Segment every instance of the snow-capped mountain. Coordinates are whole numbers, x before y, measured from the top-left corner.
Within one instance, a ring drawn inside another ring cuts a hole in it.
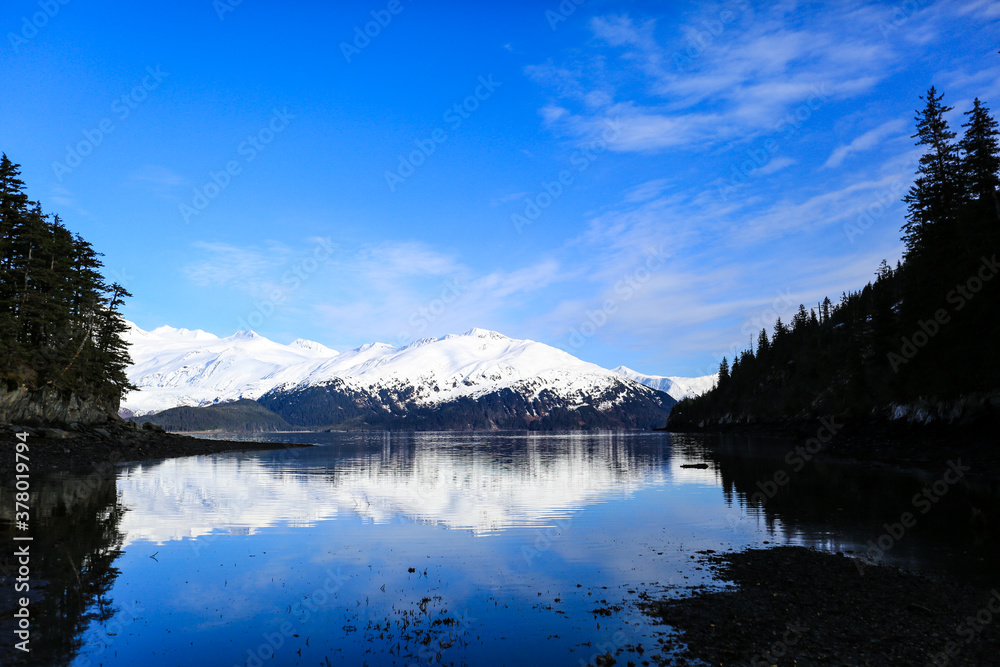
[[[304,427],[339,426],[518,428],[542,421],[548,426],[660,426],[674,401],[668,396],[616,373],[539,342],[512,339],[496,332],[476,328],[459,335],[423,339],[401,348],[375,342],[342,353],[303,339],[285,346],[248,331],[221,338],[205,332],[161,327],[147,332],[131,324],[126,335],[134,364],[128,371],[129,380],[140,389],[126,394],[121,409],[140,416],[179,406],[202,406],[244,398],[255,400],[293,424]]]
[[[619,366],[611,370],[618,374],[636,381],[644,385],[668,394],[677,401],[687,397],[699,396],[715,387],[718,378],[716,374],[692,378],[671,376],[647,375],[623,366]]]

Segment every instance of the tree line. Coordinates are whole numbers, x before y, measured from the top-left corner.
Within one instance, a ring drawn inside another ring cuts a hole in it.
[[[27,198],[19,167],[4,154],[0,160],[0,378],[9,392],[21,387],[33,390],[47,387],[97,399],[116,409],[123,391],[131,388],[124,371],[131,362],[122,333],[128,328],[119,311],[124,299],[132,296],[118,283],[107,284],[101,273],[101,255],[85,240],[65,227],[59,217],[43,213],[40,204]]]
[[[951,110],[932,86],[916,116],[916,144],[924,148],[912,186],[903,198],[908,210],[901,230],[905,248],[903,259],[892,268],[884,259],[871,281],[858,291],[843,293],[836,304],[827,298],[808,310],[802,304],[789,324],[777,320],[770,335],[762,329],[755,345],[720,363],[718,387],[702,396],[681,401],[672,411],[668,427],[695,426],[702,422],[743,421],[772,422],[834,413],[864,418],[891,405],[927,396],[946,400],[968,393],[1000,389],[1000,320],[998,316],[1000,228],[1000,154],[998,124],[979,98],[965,114],[961,140],[945,118]]]

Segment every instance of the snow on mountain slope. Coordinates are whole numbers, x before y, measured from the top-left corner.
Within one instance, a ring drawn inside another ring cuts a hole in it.
[[[612,371],[636,381],[644,385],[666,393],[676,400],[700,395],[715,387],[717,380],[716,374],[693,378],[669,376],[646,375],[623,366],[618,366]]]
[[[563,351],[538,342],[512,339],[493,331],[473,329],[463,334],[420,340],[402,348],[374,342],[342,354],[313,342],[299,340],[286,347],[251,332],[240,332],[224,339],[205,332],[163,327],[147,332],[131,324],[127,333],[134,365],[128,369],[128,379],[140,389],[126,394],[121,407],[137,416],[178,406],[196,406],[243,398],[256,399],[273,390],[291,392],[337,380],[340,387],[374,397],[383,396],[402,397],[418,406],[433,406],[463,398],[476,398],[507,388],[531,401],[544,392],[557,396],[570,408],[590,404],[597,395],[610,405],[593,405],[599,411],[636,394],[653,398],[648,389],[600,366],[580,360]]]
[[[252,332],[239,332],[225,339],[200,330],[193,331],[163,326],[147,332],[129,322],[129,329],[124,336],[129,343],[133,363],[127,371],[128,379],[140,389],[125,395],[121,408],[139,415],[179,406],[197,406],[241,397],[255,398],[273,387],[277,382],[268,379],[291,367],[318,365],[338,353],[317,343],[300,340],[288,346],[275,343]]]

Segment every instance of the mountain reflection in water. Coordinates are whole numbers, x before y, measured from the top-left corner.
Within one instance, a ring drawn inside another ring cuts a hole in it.
[[[115,480],[58,476],[32,484],[35,537],[32,547],[33,664],[246,664],[265,638],[290,622],[295,634],[284,638],[268,664],[314,664],[318,661],[410,664],[431,632],[445,662],[493,665],[497,654],[512,662],[593,662],[593,646],[611,644],[641,663],[638,645],[654,648],[664,628],[652,625],[635,607],[639,595],[684,595],[713,578],[699,563],[696,552],[778,544],[802,544],[862,554],[903,511],[913,511],[912,496],[938,477],[815,461],[793,472],[783,459],[795,441],[649,433],[298,433],[268,435],[276,441],[316,443],[315,447],[175,459],[121,468]],[[891,562],[971,576],[986,571],[997,555],[996,537],[987,530],[999,507],[996,488],[971,478],[954,485],[883,557]],[[789,481],[763,500],[755,497],[779,469],[789,472]],[[2,528],[10,536],[12,497],[6,488],[0,494]],[[0,656],[5,663],[24,659],[5,646]]]

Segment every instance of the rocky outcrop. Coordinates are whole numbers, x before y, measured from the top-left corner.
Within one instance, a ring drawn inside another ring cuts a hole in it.
[[[933,397],[922,398],[906,403],[892,404],[885,410],[887,418],[893,421],[925,425],[932,424],[965,425],[988,419],[996,419],[1000,414],[1000,392],[992,392],[968,394],[949,400],[938,399]]]
[[[45,426],[68,425],[73,423],[82,424],[97,424],[116,419],[117,406],[91,397],[83,397],[70,392],[64,392],[48,387],[34,390],[21,386],[11,389],[0,387],[0,423]]]

